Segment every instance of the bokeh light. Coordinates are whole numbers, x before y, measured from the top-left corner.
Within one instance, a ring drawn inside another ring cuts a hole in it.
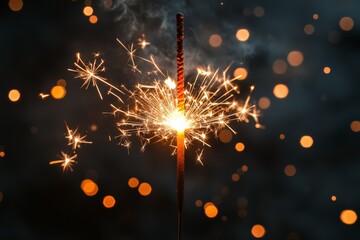
[[[272,68],[274,72],[274,73],[279,74],[284,74],[287,70],[288,65],[287,65],[286,61],[285,61],[281,59],[276,59],[278,60],[275,60],[272,66]]]
[[[8,4],[10,9],[15,12],[20,11],[23,7],[23,1],[21,0],[9,0],[9,4]]]
[[[301,65],[304,59],[304,57],[302,53],[303,52],[297,51],[292,51],[288,54],[287,59],[288,62],[291,66],[296,67],[297,67]]]
[[[103,206],[106,208],[110,208],[114,207],[114,206],[116,202],[115,198],[113,196],[109,195],[108,195],[104,197],[103,200]]]
[[[93,8],[90,6],[85,6],[83,10],[83,14],[86,16],[91,16],[93,13]]]
[[[195,203],[196,207],[200,207],[203,206],[203,202],[202,201],[198,199],[198,200],[195,201]]]
[[[268,109],[270,107],[271,103],[269,98],[265,97],[261,97],[258,102],[258,104],[259,108],[264,109]]]
[[[247,172],[248,170],[248,166],[247,165],[243,165],[241,169],[243,172]]]
[[[313,143],[314,142],[312,137],[308,135],[305,135],[301,137],[300,142],[301,146],[304,148],[308,148],[312,147]]]
[[[209,44],[213,47],[217,47],[221,46],[222,42],[222,40],[221,36],[217,34],[214,34],[210,36],[209,40]]]
[[[280,99],[286,98],[289,92],[289,90],[287,86],[283,84],[278,84],[274,87],[273,92],[274,96]]]
[[[20,98],[21,94],[20,93],[17,89],[12,89],[11,91],[10,89],[8,96],[9,100],[13,102],[17,102]]]
[[[340,217],[341,221],[345,224],[350,225],[354,224],[357,220],[357,215],[355,211],[354,210],[346,209],[348,210],[343,210],[340,215]]]
[[[250,32],[246,29],[239,29],[236,34],[236,37],[239,41],[244,42],[248,40],[250,36]]]
[[[4,151],[0,151],[0,157],[5,157],[5,152]]]
[[[245,150],[245,146],[244,143],[240,142],[239,142],[237,143],[236,143],[235,147],[236,151],[241,152]]]
[[[264,236],[266,232],[265,228],[261,225],[259,224],[257,224],[253,226],[251,230],[252,235],[256,238],[260,238],[264,237]]]
[[[234,77],[238,77],[238,80],[244,80],[246,79],[248,75],[248,71],[244,68],[236,68],[234,72]]]
[[[93,15],[89,17],[89,22],[93,24],[96,24],[98,21],[98,17],[95,15]]]
[[[323,72],[326,74],[330,74],[331,70],[331,68],[327,66],[325,68],[324,66]]]
[[[96,183],[90,179],[84,179],[81,183],[81,188],[85,195],[89,196],[93,196],[97,194],[98,190],[98,187]]]
[[[65,88],[67,83],[66,82],[64,79],[60,79],[58,80],[56,85],[59,86],[61,86]]]
[[[359,132],[360,130],[360,121],[352,121],[350,125],[350,129],[354,132]]]
[[[229,129],[222,129],[221,131],[220,129],[219,135],[218,135],[221,142],[225,143],[229,143],[232,140],[233,134]]]
[[[257,6],[259,7],[255,7],[253,12],[254,14],[254,16],[259,17],[263,17],[265,13],[265,11],[263,7]]]
[[[319,18],[319,15],[316,13],[313,14],[313,19],[316,20],[320,19]]]
[[[62,86],[56,85],[58,86],[54,86],[51,90],[51,96],[55,99],[61,99],[65,97],[66,93],[66,91],[64,87]]]
[[[209,218],[215,218],[218,214],[218,209],[213,203],[209,202],[204,205],[204,209],[205,215]]]
[[[283,140],[285,139],[285,134],[281,133],[279,136],[280,139]]]
[[[310,35],[314,33],[315,31],[315,27],[311,24],[307,24],[306,26],[305,24],[304,30],[305,34]]]
[[[147,196],[151,194],[152,190],[152,188],[150,184],[145,182],[143,183],[141,183],[138,189],[139,193],[143,196]]]
[[[234,173],[234,175],[233,173],[231,177],[232,181],[237,182],[240,180],[240,175],[236,173]]]
[[[133,177],[128,180],[128,185],[130,188],[134,188],[138,187],[139,183],[139,180],[135,177]]]
[[[331,199],[334,203],[337,199],[337,198],[334,194],[332,197],[331,195]]]
[[[288,165],[284,168],[284,172],[286,176],[291,177],[295,175],[296,173],[296,168],[295,166],[290,164],[291,165]]]
[[[350,17],[342,17],[339,22],[339,24],[340,28],[344,31],[348,31],[352,30],[354,26],[354,22],[352,18]]]

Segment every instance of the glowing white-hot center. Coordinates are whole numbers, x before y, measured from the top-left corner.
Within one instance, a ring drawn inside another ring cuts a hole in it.
[[[164,122],[165,125],[179,132],[183,132],[184,131],[191,126],[191,120],[186,119],[186,118],[183,114],[178,111],[175,111],[167,117]]]

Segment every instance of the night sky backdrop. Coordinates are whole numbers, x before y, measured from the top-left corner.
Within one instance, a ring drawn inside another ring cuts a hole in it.
[[[225,0],[193,1],[167,0],[31,1],[11,0],[0,3],[0,239],[124,239],[176,239],[177,224],[176,193],[176,157],[171,155],[173,149],[164,142],[151,144],[141,153],[138,138],[133,138],[130,150],[118,145],[116,120],[109,114],[114,98],[106,95],[107,87],[100,86],[105,100],[100,99],[95,88],[80,88],[83,81],[67,70],[72,67],[78,51],[86,61],[91,61],[94,53],[99,52],[105,61],[106,71],[103,75],[114,84],[130,87],[138,83],[149,84],[152,80],[143,73],[142,77],[130,70],[127,54],[115,39],[118,38],[127,45],[134,43],[140,56],[153,56],[162,70],[174,77],[176,72],[175,14],[181,11],[185,16],[185,63],[186,81],[192,78],[197,66],[225,69],[232,62],[229,75],[239,68],[247,69],[247,78],[237,81],[241,91],[239,98],[246,100],[250,86],[256,85],[250,101],[261,110],[260,122],[266,128],[256,129],[252,120],[247,124],[234,122],[230,124],[237,134],[231,134],[226,130],[219,133],[219,137],[209,136],[208,141],[211,146],[205,148],[203,156],[204,166],[196,162],[196,151],[202,148],[200,142],[189,146],[186,153],[185,200],[183,219],[183,240],[239,239],[300,240],[357,240],[360,235],[360,226],[354,215],[360,213],[360,138],[360,64],[360,1],[354,0],[307,1],[299,0]],[[58,159],[62,151],[73,155],[72,147],[67,145],[65,121],[71,129],[76,129],[93,144],[82,144],[72,171],[62,171],[61,165],[49,165],[50,161]],[[152,192],[146,196],[140,194],[137,187],[131,188],[128,183],[130,177],[151,185]],[[87,178],[96,184],[98,191],[94,196],[87,196],[80,185]],[[219,213],[210,219],[203,210],[206,202],[212,202]],[[56,100],[50,91],[57,85],[66,90],[66,96]],[[116,202],[112,208],[106,208],[103,203],[104,196],[113,196]],[[306,149],[300,142],[303,136],[310,136],[314,143]],[[144,38],[151,44],[143,49],[138,45],[138,38]],[[246,29],[251,35],[241,40],[239,29]],[[84,14],[84,6],[91,6],[93,18]],[[39,94],[51,94],[43,98]]]

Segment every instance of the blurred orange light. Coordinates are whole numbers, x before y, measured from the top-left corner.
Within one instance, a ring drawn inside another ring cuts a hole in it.
[[[350,17],[342,17],[339,22],[339,24],[340,28],[344,31],[350,31],[354,26],[354,22],[352,18]]]
[[[293,165],[287,165],[284,170],[286,176],[291,177],[295,175],[296,173],[296,167]]]
[[[222,40],[221,36],[217,34],[214,34],[210,36],[209,40],[209,44],[213,47],[218,47],[222,44]]]
[[[313,141],[314,142],[312,137],[307,135],[305,135],[301,137],[300,142],[301,146],[304,148],[309,148],[313,145]]]
[[[327,66],[325,67],[324,67],[323,71],[325,74],[329,74],[331,72],[331,68]]]
[[[64,98],[66,94],[66,90],[65,89],[63,86],[54,86],[51,90],[51,94],[54,99],[60,99]]]
[[[248,170],[248,166],[247,165],[243,165],[241,169],[243,172],[247,172]]]
[[[19,91],[17,89],[13,89],[9,91],[8,97],[10,101],[15,102],[19,100],[21,95]]]
[[[5,152],[4,151],[0,151],[0,157],[4,157],[5,156]]]
[[[287,59],[288,63],[292,66],[295,67],[300,66],[302,63],[304,59],[304,58],[303,54],[299,51],[292,51],[288,54]]]
[[[313,15],[313,19],[316,20],[318,20],[319,16],[317,13],[314,13]]]
[[[261,17],[264,16],[265,13],[264,8],[263,8],[259,6],[260,7],[255,7],[253,13],[254,11],[254,15],[257,17]]]
[[[256,238],[261,238],[265,235],[266,231],[264,227],[262,225],[258,224],[257,224],[253,226],[251,230],[252,235]]]
[[[221,142],[225,143],[229,143],[232,140],[233,134],[229,129],[222,129],[219,134],[219,138]]]
[[[143,183],[141,183],[138,189],[139,193],[143,196],[147,196],[151,194],[152,188],[150,184],[145,182]]]
[[[240,152],[244,151],[245,147],[245,145],[241,142],[237,142],[239,143],[236,143],[235,147],[236,151]]]
[[[200,200],[196,200],[195,203],[195,204],[197,207],[201,207],[203,204],[204,203]]]
[[[10,0],[9,3],[9,7],[12,11],[17,12],[15,11],[20,11],[23,7],[23,1],[21,0]]]
[[[237,77],[238,80],[245,80],[247,78],[248,74],[247,70],[244,68],[238,68],[236,69],[235,69],[234,73],[234,77]]]
[[[110,195],[108,195],[104,197],[103,200],[103,204],[105,208],[110,208],[114,207],[114,206],[116,202],[114,197]]]
[[[352,121],[350,125],[351,130],[354,132],[359,132],[360,130],[360,121]]]
[[[307,24],[306,26],[305,24],[304,30],[305,34],[310,35],[314,33],[315,31],[315,27],[311,24]]]
[[[96,183],[89,179],[86,179],[81,182],[81,189],[83,190],[84,194],[88,196],[92,196],[96,195],[98,191],[98,187]]]
[[[276,59],[278,60],[275,60],[272,66],[272,68],[274,72],[274,73],[279,74],[284,74],[287,70],[288,65],[287,65],[286,61],[285,61],[281,59]]]
[[[215,218],[217,216],[218,212],[218,210],[216,206],[212,203],[207,203],[206,205],[205,203],[204,209],[205,215],[209,218]]]
[[[351,210],[343,210],[340,215],[340,217],[341,221],[345,224],[350,225],[354,224],[357,220],[357,215],[355,211]]]
[[[232,177],[232,181],[237,182],[241,179],[240,178],[239,174],[235,173],[233,174],[232,175],[231,179]]]
[[[95,24],[98,22],[98,17],[95,15],[93,15],[89,17],[89,19],[90,23]]]
[[[61,86],[65,88],[67,83],[66,82],[64,79],[59,79],[57,82],[57,86]]]
[[[129,187],[134,188],[136,188],[139,184],[139,180],[137,178],[133,177],[129,179],[128,182]]]
[[[90,6],[85,6],[83,10],[84,15],[87,16],[91,16],[93,13],[93,8]]]
[[[274,87],[273,92],[274,96],[280,99],[286,98],[289,92],[289,90],[287,86],[283,84],[278,84]]]
[[[236,38],[240,41],[244,42],[248,40],[250,36],[250,34],[248,30],[246,29],[239,29],[236,34]]]
[[[282,141],[283,140],[285,139],[285,135],[284,134],[280,134],[279,137]]]
[[[332,198],[331,199],[332,201],[336,201],[337,199],[338,198],[334,195],[330,197]]]
[[[271,103],[269,98],[265,97],[261,97],[258,102],[259,107],[262,109],[267,109],[269,108]]]

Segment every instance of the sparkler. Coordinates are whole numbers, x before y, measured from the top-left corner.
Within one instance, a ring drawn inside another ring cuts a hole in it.
[[[185,107],[184,90],[185,86],[184,77],[184,46],[183,48],[184,36],[183,15],[179,13],[176,16],[177,42],[177,108],[179,115],[180,120],[185,121]],[[184,183],[185,151],[184,124],[179,124],[177,131],[177,191],[178,213],[178,239],[181,240],[181,219],[183,206],[184,190]]]
[[[117,127],[119,131],[119,144],[129,149],[131,145],[130,137],[135,135],[139,138],[142,145],[141,150],[144,151],[146,146],[152,142],[167,141],[174,149],[173,154],[177,153],[177,191],[178,213],[178,239],[181,239],[181,213],[183,208],[184,186],[184,170],[185,150],[189,144],[195,141],[201,142],[203,146],[210,146],[207,142],[207,137],[211,132],[216,136],[219,130],[227,128],[236,133],[229,125],[231,121],[248,122],[251,117],[257,128],[262,127],[258,122],[259,113],[255,106],[250,104],[250,94],[244,103],[237,100],[235,96],[240,92],[235,82],[240,76],[231,78],[227,75],[230,65],[220,75],[218,69],[213,71],[210,67],[197,69],[197,74],[193,81],[184,82],[184,55],[183,42],[184,38],[183,27],[183,14],[177,14],[177,82],[163,72],[152,57],[148,59],[135,55],[136,50],[132,43],[128,48],[118,39],[119,44],[125,49],[129,57],[129,65],[134,72],[142,74],[135,60],[139,59],[151,65],[155,70],[147,74],[155,73],[160,79],[155,79],[151,85],[137,84],[134,90],[129,89],[123,85],[118,88],[99,75],[105,71],[103,60],[98,61],[99,55],[94,55],[94,61],[86,64],[77,53],[77,60],[74,64],[77,69],[68,69],[77,74],[76,78],[84,80],[83,86],[87,87],[91,84],[96,88],[101,99],[103,99],[97,83],[101,83],[110,87],[109,94],[117,98],[120,105],[111,104],[113,114],[117,119]],[[196,158],[202,165],[202,150]],[[124,98],[128,98],[128,103],[123,102]],[[255,87],[251,87],[251,93]]]

